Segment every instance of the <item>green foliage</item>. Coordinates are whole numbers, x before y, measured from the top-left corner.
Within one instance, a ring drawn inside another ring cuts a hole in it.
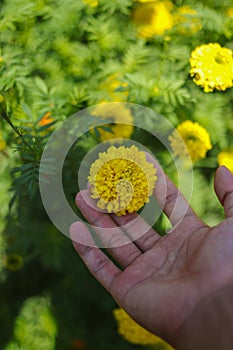
[[[57,330],[55,321],[51,313],[50,308],[51,308],[49,300],[45,298],[39,297],[33,297],[33,298],[26,300],[22,307],[19,315],[16,320],[15,329],[14,340],[3,349],[6,350],[17,350],[21,349],[28,350],[33,350],[39,346],[44,349],[53,350],[55,345],[55,339]]]

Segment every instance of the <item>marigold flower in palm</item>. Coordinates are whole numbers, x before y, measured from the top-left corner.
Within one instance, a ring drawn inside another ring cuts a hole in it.
[[[191,67],[190,74],[193,79],[195,83],[203,88],[205,92],[210,92],[215,89],[221,91],[223,91],[233,86],[233,61],[232,50],[221,46],[217,43],[210,43],[199,46],[192,52],[190,60]]]
[[[173,25],[173,17],[171,13],[173,6],[171,2],[167,1],[159,2],[161,1],[156,1],[152,2],[148,2],[142,3],[137,5],[134,10],[132,16],[133,21],[137,27],[138,31],[138,36],[142,38],[150,38],[156,35],[162,35],[167,30],[171,29]]]
[[[192,161],[194,162],[202,158],[205,158],[207,151],[211,149],[212,147],[209,134],[205,128],[204,128],[196,122],[193,122],[189,120],[186,120],[178,126],[174,132],[169,136],[170,145],[175,156],[182,158],[180,159],[185,159],[189,155]],[[183,139],[184,143],[181,142],[180,137]]]
[[[132,134],[134,129],[133,122],[133,117],[129,108],[128,108],[122,103],[106,103],[100,104],[94,108],[91,114],[105,121],[106,120],[111,121],[111,124],[103,125],[109,129],[104,129],[100,127],[97,128],[100,135],[100,141],[106,141],[114,139],[120,139],[129,138]]]
[[[226,166],[233,174],[233,149],[229,150],[228,150],[220,152],[217,158],[218,163],[221,167],[222,165]]]
[[[150,201],[148,197],[152,195],[157,177],[156,176],[156,170],[153,165],[146,160],[146,156],[144,152],[140,151],[134,145],[128,148],[124,146],[120,146],[119,148],[112,146],[105,152],[99,154],[99,158],[91,165],[88,179],[91,186],[91,197],[97,200],[97,207],[110,213],[113,212],[118,215],[125,215],[127,212],[132,213],[138,211],[146,203]]]
[[[117,309],[114,309],[113,312],[114,318],[116,319],[118,326],[118,333],[126,340],[132,343],[142,345],[153,345],[158,344],[162,345],[163,343],[163,349],[166,350],[172,350],[173,348],[167,343],[159,337],[151,333],[139,325],[121,308]]]

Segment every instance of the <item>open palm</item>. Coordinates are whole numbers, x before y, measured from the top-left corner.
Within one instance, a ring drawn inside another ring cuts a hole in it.
[[[136,214],[128,214],[122,217],[105,214],[95,209],[95,202],[90,198],[88,190],[80,192],[76,198],[77,205],[88,221],[98,227],[97,234],[106,246],[110,246],[108,250],[112,257],[113,261],[106,256],[103,251],[95,247],[82,244],[83,238],[88,236],[92,239],[86,226],[79,222],[72,224],[70,231],[75,248],[93,275],[111,294],[119,305],[125,309],[134,319],[144,327],[174,344],[185,321],[191,314],[200,301],[220,289],[233,284],[233,229],[233,176],[225,167],[221,167],[217,170],[215,178],[215,191],[224,208],[226,219],[218,225],[212,228],[208,226],[197,216],[171,181],[165,176],[160,166],[156,163],[158,178],[154,194],[159,203],[161,202],[162,181],[166,181],[167,191],[163,209],[166,215],[170,218],[173,228],[169,233],[161,237]],[[106,235],[106,227],[114,227],[122,231],[126,238],[124,245],[115,244],[116,236]],[[135,240],[135,232],[141,231],[146,233]]]

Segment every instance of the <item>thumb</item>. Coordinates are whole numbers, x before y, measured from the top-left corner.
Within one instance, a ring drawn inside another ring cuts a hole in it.
[[[220,166],[217,170],[215,176],[214,187],[218,198],[222,205],[223,205],[226,218],[233,217],[233,174],[224,166]]]

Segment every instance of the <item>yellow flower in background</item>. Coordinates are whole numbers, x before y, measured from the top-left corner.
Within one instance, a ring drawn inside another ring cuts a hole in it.
[[[106,103],[96,106],[91,113],[92,115],[97,117],[104,121],[110,121],[110,124],[103,125],[111,130],[107,131],[100,127],[97,128],[100,135],[100,140],[105,141],[115,139],[120,139],[129,138],[132,134],[134,129],[133,122],[133,117],[130,110],[124,104],[118,103],[114,104],[114,103]]]
[[[129,342],[136,344],[143,345],[150,345],[163,344],[163,349],[166,350],[172,350],[173,348],[167,343],[159,337],[151,333],[139,325],[121,308],[117,309],[114,309],[113,312],[114,318],[116,319],[118,326],[118,332],[123,338]]]
[[[228,8],[227,8],[226,12],[227,16],[232,17],[233,17],[233,6]]]
[[[233,174],[233,149],[231,150],[229,150],[220,152],[217,158],[217,159],[219,166],[225,165]]]
[[[88,5],[92,7],[97,7],[99,3],[99,1],[97,0],[82,0],[83,3]]]
[[[152,195],[157,177],[156,176],[156,170],[153,165],[146,160],[146,156],[144,152],[140,151],[134,145],[130,147],[121,146],[118,148],[112,146],[105,152],[99,154],[99,158],[91,165],[88,180],[91,186],[91,197],[98,200],[97,203],[97,207],[110,213],[113,212],[118,215],[125,215],[127,212],[132,213],[138,211],[145,203],[149,202],[148,197]]]
[[[105,79],[101,85],[100,83],[100,88],[104,90],[108,93],[110,100],[114,102],[122,102],[126,101],[129,94],[128,85],[126,82],[121,81],[121,78],[119,74],[115,73],[112,73],[106,80]],[[121,89],[123,91],[116,91],[117,89]]]
[[[233,86],[233,61],[232,50],[227,48],[223,47],[216,43],[211,43],[199,46],[192,52],[190,60],[191,67],[190,74],[193,79],[195,83],[203,88],[205,92],[210,92],[215,89],[221,91],[223,91]]]
[[[6,148],[6,144],[5,140],[4,140],[2,135],[0,131],[0,151],[2,151]]]
[[[189,120],[186,120],[178,126],[174,132],[169,136],[170,145],[175,156],[182,158],[180,159],[185,159],[189,155],[192,161],[194,162],[198,160],[206,157],[206,152],[212,148],[209,134],[205,128],[204,128],[196,122],[193,122]],[[183,145],[180,141],[180,137],[183,139],[184,143]]]
[[[176,12],[174,15],[174,25],[176,25],[177,29],[180,34],[192,34],[198,32],[202,27],[201,21],[198,17],[198,15],[197,11],[193,9],[189,6],[185,5],[183,6],[178,7]]]
[[[132,15],[132,19],[138,30],[138,36],[142,38],[150,38],[156,35],[162,35],[167,30],[171,29],[173,25],[173,17],[171,13],[173,6],[172,2],[166,1],[162,2],[158,1],[148,2],[138,4],[135,8]]]
[[[21,256],[17,254],[12,254],[8,256],[6,256],[3,260],[3,265],[8,269],[12,271],[15,271],[20,269],[23,265],[23,260],[22,256]]]

